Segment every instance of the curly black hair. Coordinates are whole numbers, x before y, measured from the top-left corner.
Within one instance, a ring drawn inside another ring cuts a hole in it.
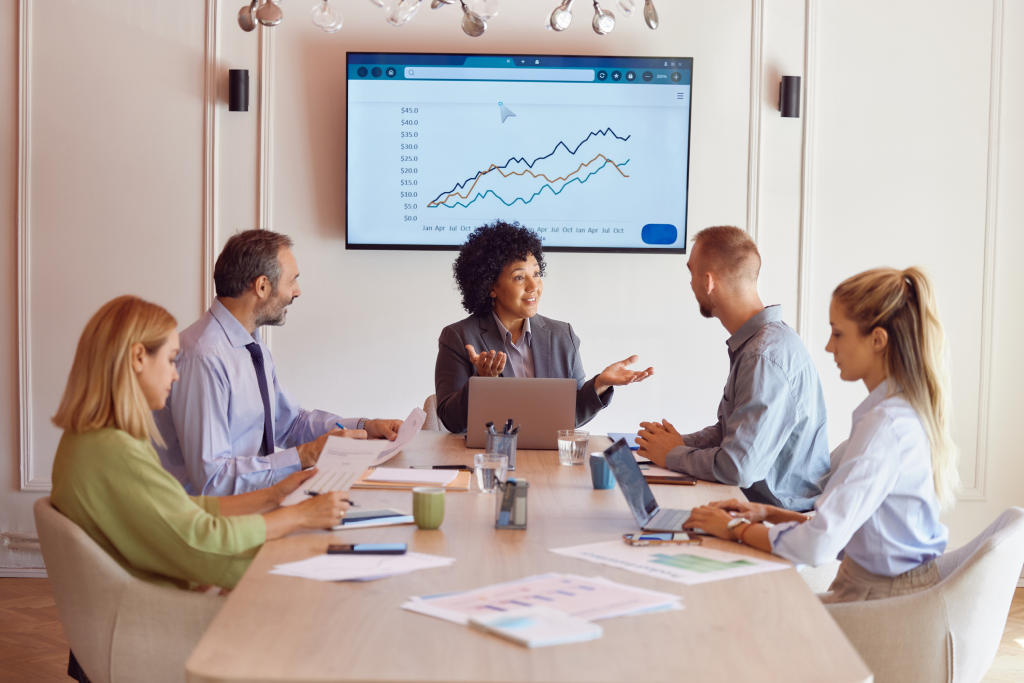
[[[516,222],[509,223],[497,220],[475,230],[469,235],[453,265],[453,273],[462,297],[462,304],[466,311],[473,315],[484,317],[492,311],[491,288],[507,265],[514,262],[526,260],[531,253],[536,258],[542,277],[545,273],[545,264],[540,237],[532,230],[521,226]]]

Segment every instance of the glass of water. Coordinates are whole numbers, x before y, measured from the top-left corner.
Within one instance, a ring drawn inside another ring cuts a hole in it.
[[[495,453],[474,454],[474,464],[477,481],[481,493],[493,493],[496,489],[499,482],[504,482],[506,478],[508,460],[508,456]]]
[[[584,462],[584,458],[588,451],[589,441],[589,432],[581,430],[558,430],[558,438],[559,460],[561,465],[570,466],[582,466]]]

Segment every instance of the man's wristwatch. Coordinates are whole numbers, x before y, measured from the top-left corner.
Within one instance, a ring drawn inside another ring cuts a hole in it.
[[[367,422],[367,418],[360,418],[358,422],[357,423],[356,429],[357,429],[361,430],[365,428],[365,423]]]
[[[751,524],[750,520],[740,517],[738,517],[728,521],[727,528],[733,541],[742,543],[741,539],[736,537],[734,529],[741,524]]]

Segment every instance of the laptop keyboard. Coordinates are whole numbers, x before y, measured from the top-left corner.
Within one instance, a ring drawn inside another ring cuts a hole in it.
[[[683,522],[689,517],[689,511],[672,509],[661,509],[645,526],[649,528],[658,529],[666,529],[681,530]]]

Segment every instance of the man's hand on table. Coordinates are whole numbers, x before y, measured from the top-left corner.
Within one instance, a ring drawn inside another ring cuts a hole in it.
[[[638,454],[649,459],[660,467],[665,467],[666,456],[673,448],[685,445],[682,437],[674,427],[666,419],[661,422],[642,422],[640,425],[642,429],[639,433],[636,442],[639,446]]]

